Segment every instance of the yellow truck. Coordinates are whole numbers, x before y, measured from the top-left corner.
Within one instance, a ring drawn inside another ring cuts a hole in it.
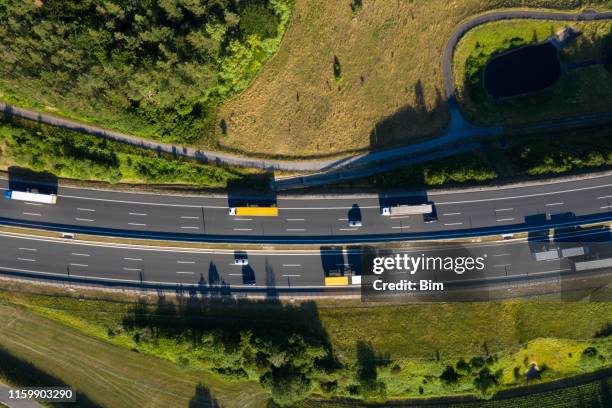
[[[330,277],[325,277],[325,286],[345,286],[349,284],[349,277],[347,276],[332,276]]]
[[[229,208],[229,216],[245,216],[268,217],[274,217],[278,216],[278,207],[257,207],[233,207]]]

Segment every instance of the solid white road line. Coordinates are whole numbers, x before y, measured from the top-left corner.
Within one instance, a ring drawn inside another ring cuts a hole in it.
[[[244,274],[240,273],[229,273],[230,276],[241,276]]]
[[[512,254],[509,253],[505,253],[503,254],[493,254],[490,256],[497,257],[508,256]]]
[[[40,203],[25,202],[24,204],[28,205],[37,206],[42,206],[42,204]]]
[[[251,221],[254,219],[250,218],[233,218],[233,220],[238,221]]]
[[[23,212],[23,215],[37,216],[41,216],[41,214],[39,213]]]
[[[597,199],[605,199],[612,198],[612,195],[607,195],[609,196],[605,196],[597,197]]]
[[[609,206],[601,206],[600,209],[607,209],[612,208],[612,205],[607,205]]]
[[[338,221],[348,221],[348,218],[338,218]]]
[[[610,183],[571,189],[553,191],[549,192],[500,197],[496,198],[489,198],[473,200],[467,200],[451,202],[437,202],[436,205],[463,204],[468,203],[492,201],[499,201],[542,196],[546,196],[583,191],[601,189],[612,186]],[[68,195],[58,195],[58,197],[77,199],[91,201],[109,202],[139,205],[143,205],[188,208],[202,208],[227,209],[227,205],[215,206],[183,204],[159,203],[111,199],[95,197],[88,197]],[[279,209],[286,210],[335,210],[333,209],[346,210],[353,208],[351,207],[343,206],[341,207],[279,207]],[[361,206],[362,209],[369,208],[380,208],[379,204],[372,206]],[[78,190],[80,188],[65,187],[63,188]],[[326,199],[324,197],[317,197],[316,200]],[[612,196],[606,196],[600,198],[608,198]],[[132,193],[135,194],[148,194],[146,193]],[[158,194],[149,194],[159,196]]]
[[[281,276],[286,277],[299,277],[302,275],[296,274],[284,274]]]
[[[356,228],[341,228],[338,230],[343,231],[355,231],[358,229]]]
[[[392,219],[401,219],[410,218],[410,216],[409,215],[406,215],[402,216],[393,216],[389,217]]]

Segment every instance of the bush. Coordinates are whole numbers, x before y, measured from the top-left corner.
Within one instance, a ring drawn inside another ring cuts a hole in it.
[[[487,367],[485,367],[480,370],[477,377],[474,380],[474,384],[477,389],[483,394],[487,394],[491,392],[499,382],[499,380],[502,376],[503,372],[499,370],[492,374],[491,370]]]
[[[445,370],[443,372],[440,376],[440,379],[444,382],[448,384],[457,382],[459,378],[458,374],[453,367],[449,366],[446,366]]]
[[[590,347],[585,348],[582,353],[582,356],[586,358],[593,358],[597,356],[598,354],[598,350],[594,347],[590,346]]]
[[[485,364],[485,359],[481,357],[473,357],[470,361],[470,366],[474,368],[480,368],[484,366]]]

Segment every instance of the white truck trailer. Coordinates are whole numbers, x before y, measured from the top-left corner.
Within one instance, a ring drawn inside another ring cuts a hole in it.
[[[56,204],[57,200],[57,196],[54,194],[43,194],[27,192],[9,190],[4,192],[4,199],[23,201],[38,203],[49,204]]]
[[[420,204],[418,205],[401,205],[385,207],[382,207],[381,211],[381,215],[384,216],[412,215],[431,214],[433,211],[433,204]]]
[[[579,262],[574,262],[574,271],[581,271],[601,269],[612,269],[612,258],[605,258],[601,259]]]

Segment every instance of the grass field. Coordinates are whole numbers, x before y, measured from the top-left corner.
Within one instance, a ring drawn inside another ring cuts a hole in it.
[[[0,307],[0,347],[13,357],[34,364],[37,369],[66,383],[85,395],[93,403],[88,406],[121,407],[168,407],[173,406],[212,407],[215,400],[224,407],[264,407],[268,397],[256,384],[243,382],[222,382],[202,371],[180,369],[174,364],[112,345],[20,308],[1,302]]]
[[[514,20],[489,23],[475,28],[466,34],[456,49],[453,68],[457,94],[461,109],[472,123],[514,125],[608,111],[612,105],[612,74],[602,65],[580,68],[563,74],[559,81],[549,88],[533,94],[495,101],[487,95],[481,80],[482,69],[491,56],[518,46],[543,41],[557,31],[570,25],[579,29],[583,34],[559,53],[561,63],[576,63],[601,58],[604,45],[612,41],[612,22],[589,22],[571,23],[548,21]]]
[[[462,394],[491,395],[492,391],[526,384],[522,374],[532,360],[547,369],[541,375],[546,380],[589,372],[608,366],[612,353],[612,337],[595,338],[597,332],[610,323],[612,305],[605,303],[573,302],[512,302],[471,304],[467,303],[374,307],[322,301],[316,310],[304,313],[308,309],[278,310],[274,306],[252,305],[210,305],[200,313],[201,327],[248,327],[254,320],[262,327],[283,327],[288,333],[293,331],[317,333],[324,337],[343,366],[339,371],[323,373],[318,381],[337,384],[332,391],[324,390],[322,385],[313,384],[314,391],[323,395],[362,397],[379,401],[387,398],[430,397]],[[182,358],[188,357],[190,368],[197,371],[207,368],[207,361],[198,359],[197,345],[192,354],[193,343],[180,338],[162,338],[150,343],[135,340],[134,333],[123,324],[134,305],[102,301],[2,293],[3,302],[19,304],[34,313],[51,319],[87,336],[118,346],[124,350],[139,349],[141,354],[148,354],[179,365]],[[467,368],[457,368],[458,380],[447,384],[439,378],[447,366],[459,366],[460,359],[469,363]],[[475,381],[480,372],[485,368],[496,375],[496,385],[478,389]],[[593,357],[585,357],[584,349],[591,346],[597,350]],[[211,382],[203,380],[215,395],[223,393],[214,389]],[[366,366],[374,377],[361,378]]]
[[[296,0],[292,19],[280,49],[247,90],[223,105],[219,114],[227,134],[218,129],[218,141],[223,148],[251,154],[278,156],[312,156],[333,154],[413,142],[440,133],[446,124],[448,116],[443,98],[444,91],[441,69],[443,49],[456,26],[473,15],[494,9],[527,6],[545,8],[575,9],[581,6],[606,6],[608,1],[576,1],[464,0],[450,2],[446,0],[410,1],[365,0],[361,11],[357,15],[351,10],[350,1]],[[334,58],[339,62],[340,75],[334,73]]]
[[[535,390],[528,395],[501,398],[487,401],[441,404],[428,404],[427,406],[433,408],[511,408],[544,407],[565,408],[588,407],[608,407],[612,402],[612,375],[603,378],[581,383],[577,385],[561,387],[547,391]],[[303,403],[302,408],[368,408],[368,406],[353,402],[347,403],[314,400]],[[415,408],[423,406],[412,402],[393,404],[398,408]]]

